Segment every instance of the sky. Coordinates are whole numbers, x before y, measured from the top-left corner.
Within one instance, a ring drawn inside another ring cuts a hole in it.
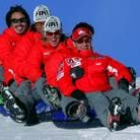
[[[26,9],[29,14],[32,22],[33,12],[34,8],[40,4],[44,4],[48,6],[51,11],[52,15],[58,16],[61,20],[63,25],[63,32],[70,36],[72,28],[78,23],[82,21],[83,22],[87,22],[92,25],[95,29],[95,33],[93,41],[93,46],[95,51],[103,54],[108,55],[121,62],[127,66],[131,66],[134,67],[137,73],[137,76],[140,76],[140,65],[139,61],[140,57],[139,52],[140,54],[140,7],[139,9],[140,4],[140,0],[6,0],[2,1],[2,0],[0,2],[1,13],[0,11],[0,34],[6,27],[5,16],[10,7],[17,4],[21,5]]]

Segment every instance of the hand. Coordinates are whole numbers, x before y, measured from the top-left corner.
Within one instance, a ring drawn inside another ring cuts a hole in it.
[[[84,69],[78,66],[73,68],[72,68],[70,72],[71,75],[73,79],[77,79],[81,78],[84,74]]]
[[[132,79],[131,85],[134,89],[136,86],[136,75],[137,77],[135,69],[132,67],[127,67],[131,75]]]
[[[78,90],[73,91],[71,94],[72,97],[77,99],[78,100],[86,100],[86,96],[85,93],[77,89]]]
[[[124,90],[128,92],[129,92],[129,82],[125,79],[123,78],[119,80],[118,83],[119,88]]]

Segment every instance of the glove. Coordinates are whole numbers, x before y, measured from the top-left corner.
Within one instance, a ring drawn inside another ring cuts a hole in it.
[[[86,100],[85,92],[84,94],[83,92],[79,90],[76,90],[72,92],[71,95],[72,97],[78,100]]]
[[[72,68],[70,72],[71,76],[73,79],[77,79],[81,78],[84,74],[84,69],[78,66],[73,68]]]
[[[131,75],[132,79],[131,85],[134,89],[136,86],[136,72],[134,68],[132,67],[127,67]]]
[[[128,92],[129,92],[129,82],[125,79],[123,78],[119,80],[118,83],[119,88],[124,90]]]

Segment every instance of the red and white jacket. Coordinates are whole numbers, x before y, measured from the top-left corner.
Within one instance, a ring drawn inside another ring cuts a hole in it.
[[[58,87],[56,77],[57,77],[57,73],[60,65],[64,60],[66,58],[69,56],[71,56],[72,53],[77,53],[79,56],[79,51],[78,53],[74,46],[73,42],[71,38],[67,38],[69,39],[65,40],[65,42],[60,43],[56,50],[54,51],[50,57],[49,61],[47,61],[47,63],[45,65],[45,72],[47,79],[47,83],[52,86],[57,87]],[[87,54],[87,51],[85,55],[88,55],[93,54],[93,52],[89,51]],[[94,56],[99,56],[99,54],[95,53],[94,54]],[[84,54],[81,55],[84,56]]]
[[[68,55],[69,53],[70,55],[70,51],[67,47],[67,43],[66,45],[67,42],[63,42],[59,44],[59,45],[51,55],[49,59],[45,64],[45,72],[47,80],[47,83],[52,86],[55,87],[57,87],[57,81],[56,79],[57,73],[59,66]]]
[[[128,70],[124,65],[117,61],[109,57],[96,54],[94,56],[94,52],[93,52],[89,50],[87,55],[86,56],[86,51],[83,51],[84,57],[79,53],[72,53],[72,55],[67,57],[63,62],[59,68],[57,77],[58,85],[59,88],[61,92],[62,93],[66,96],[71,96],[71,94],[74,90],[78,89],[86,93],[89,93],[99,91],[103,91],[103,92],[111,89],[112,88],[109,82],[109,76],[113,76],[117,79],[115,80],[119,80],[122,78],[126,78],[130,83],[132,79],[130,74]],[[76,67],[77,66],[78,66],[84,69],[84,75],[79,79],[77,79],[73,84],[73,80],[70,73],[70,72],[72,68]],[[88,55],[90,54],[91,52],[91,55]]]

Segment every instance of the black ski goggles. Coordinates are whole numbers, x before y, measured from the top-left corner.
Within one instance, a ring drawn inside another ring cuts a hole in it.
[[[11,19],[11,23],[15,23],[13,24],[18,23],[22,23],[27,22],[27,20],[24,16],[23,18],[16,19],[16,18]]]

